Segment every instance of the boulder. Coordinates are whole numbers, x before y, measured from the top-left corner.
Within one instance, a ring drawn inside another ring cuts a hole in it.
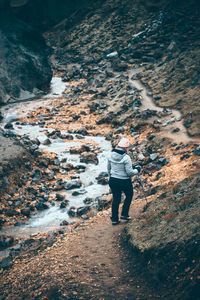
[[[76,208],[74,207],[70,207],[69,212],[68,210],[68,215],[71,217],[75,217],[76,215]]]
[[[79,207],[77,210],[77,215],[80,216],[86,215],[91,209],[91,206],[85,206],[83,207]]]
[[[35,206],[37,210],[44,210],[49,208],[48,205],[42,202],[36,202]]]
[[[82,184],[80,180],[75,180],[73,181],[67,181],[65,184],[65,189],[68,190],[79,188],[80,188]]]
[[[15,239],[11,236],[9,236],[1,235],[0,238],[0,250],[6,249],[7,248],[13,244],[14,240]]]
[[[87,191],[84,189],[79,189],[81,190],[74,191],[72,192],[72,196],[77,196],[85,194]]]
[[[65,196],[61,194],[57,193],[56,194],[56,200],[59,201],[63,201],[65,198]]]
[[[97,154],[93,152],[83,152],[80,157],[80,162],[87,163],[87,164],[90,163],[94,164],[98,164],[98,161]]]

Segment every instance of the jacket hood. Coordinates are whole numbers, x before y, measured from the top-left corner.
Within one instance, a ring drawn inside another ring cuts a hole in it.
[[[111,153],[110,161],[117,163],[122,163],[124,158],[127,154],[125,150],[123,149],[114,149]]]

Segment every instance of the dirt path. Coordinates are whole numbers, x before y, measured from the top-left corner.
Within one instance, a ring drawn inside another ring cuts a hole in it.
[[[1,299],[157,299],[161,298],[138,276],[137,266],[130,262],[129,255],[121,245],[120,237],[125,226],[125,222],[115,227],[110,224],[109,211],[104,211],[89,221],[82,227],[80,227],[71,233],[67,233],[61,237],[59,241],[52,247],[47,249],[35,257],[29,258],[25,258],[21,261],[16,261],[12,269],[7,271],[1,279],[0,284],[3,288],[1,290]],[[136,201],[132,204],[131,213],[133,216],[141,210],[142,201]]]

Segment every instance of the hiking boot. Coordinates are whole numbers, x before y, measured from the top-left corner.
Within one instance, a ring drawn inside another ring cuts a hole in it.
[[[117,221],[112,221],[112,225],[117,225],[121,222],[119,220]]]
[[[127,220],[127,221],[131,220],[131,217],[129,216],[121,216],[120,219],[123,220]]]

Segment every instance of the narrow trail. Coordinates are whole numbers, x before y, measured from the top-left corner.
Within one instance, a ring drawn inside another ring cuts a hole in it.
[[[118,226],[112,226],[109,217],[109,210],[101,213],[88,222],[82,227],[77,228],[74,232],[65,234],[53,247],[48,248],[37,256],[32,258],[25,258],[21,261],[16,261],[10,274],[6,272],[3,282],[1,281],[3,299],[44,299],[144,299],[160,299],[160,297],[138,274],[137,266],[129,259],[129,255],[121,246],[120,238],[126,222],[122,223]],[[143,205],[142,201],[136,201],[132,203],[131,212],[133,216],[138,213]]]
[[[129,84],[136,88],[136,89],[140,91],[140,94],[142,98],[142,105],[140,108],[141,111],[147,110],[147,109],[151,110],[155,110],[159,115],[160,113],[160,117],[152,118],[155,120],[160,124],[161,124],[161,128],[159,134],[160,136],[165,137],[177,142],[187,142],[185,143],[194,142],[199,142],[200,140],[198,137],[191,137],[189,136],[185,127],[183,124],[182,116],[180,111],[171,108],[166,110],[166,113],[162,110],[165,109],[155,104],[153,100],[152,96],[150,96],[147,88],[140,82],[142,81],[137,80],[134,78],[136,74],[142,72],[142,70],[138,69],[134,70],[130,70],[128,75],[129,79]],[[177,132],[173,132],[173,129],[178,129]]]

